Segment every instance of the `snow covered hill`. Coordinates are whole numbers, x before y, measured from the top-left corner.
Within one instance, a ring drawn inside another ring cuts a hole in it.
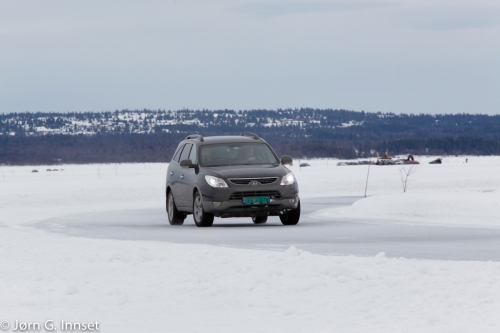
[[[110,112],[24,113],[0,114],[0,164],[19,165],[50,163],[85,163],[164,162],[169,160],[179,141],[190,134],[199,133],[204,136],[237,135],[246,132],[253,132],[267,140],[278,153],[299,157],[317,158],[332,157],[348,159],[360,157],[373,157],[376,152],[387,152],[391,154],[470,155],[500,155],[500,116],[464,114],[458,115],[433,115],[425,114],[415,115],[361,112],[326,109],[311,109],[248,110],[239,111],[229,110],[180,110],[176,111],[154,110],[126,110]]]
[[[240,131],[251,130],[255,128],[267,129],[292,127],[301,130],[312,129],[324,129],[345,128],[363,125],[365,113],[340,110],[329,110],[297,109],[270,111],[265,110],[241,111],[224,110],[216,111],[200,111],[184,110],[176,111],[154,110],[125,110],[112,112],[58,113],[20,113],[0,116],[0,134],[7,135],[28,135],[26,136],[53,134],[76,135],[82,134],[87,135],[110,133],[147,134],[158,132],[175,133],[189,131],[204,131],[215,128],[223,128],[227,129],[236,128]],[[378,114],[371,117],[378,118]]]
[[[407,138],[426,138],[468,136],[483,138],[498,139],[498,131],[500,127],[500,115],[491,116],[476,114],[442,115],[421,114],[413,115],[388,113],[324,109],[301,108],[301,109],[253,110],[179,110],[175,111],[157,110],[125,110],[109,112],[27,113],[0,114],[0,135],[14,135],[31,136],[51,134],[76,135],[90,135],[111,133],[115,134],[188,133],[196,132],[205,133],[240,133],[246,131],[253,131],[270,136],[299,137],[310,137],[326,139],[341,139],[345,141],[362,140],[389,140]]]

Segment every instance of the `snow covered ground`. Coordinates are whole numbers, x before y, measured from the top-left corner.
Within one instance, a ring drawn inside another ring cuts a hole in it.
[[[165,164],[122,164],[118,165],[68,165],[56,167],[65,171],[47,172],[48,167],[0,167],[0,321],[7,320],[10,332],[16,320],[42,323],[46,320],[81,322],[100,322],[100,332],[439,332],[498,332],[500,328],[500,262],[467,262],[386,258],[382,252],[375,257],[333,256],[314,255],[293,247],[284,252],[236,249],[202,245],[183,245],[156,242],[96,239],[51,234],[32,226],[41,219],[83,212],[99,212],[164,206]],[[470,157],[466,165],[465,157],[445,158],[443,165],[423,164],[411,178],[408,192],[403,194],[398,166],[371,166],[367,197],[348,207],[314,213],[319,218],[335,216],[376,221],[380,223],[415,223],[498,227],[498,190],[500,186],[500,157]],[[337,166],[334,160],[311,160],[311,167],[299,169],[296,162],[293,169],[299,181],[302,197],[364,195],[368,166]]]
[[[344,218],[365,219],[387,223],[410,223],[448,225],[449,226],[500,227],[500,173],[500,157],[468,157],[468,163],[465,162],[466,157],[445,158],[443,165],[429,165],[428,162],[434,158],[421,158],[422,163],[414,174],[409,177],[409,188],[405,194],[403,190],[399,170],[403,167],[408,170],[409,166],[371,166],[367,192],[368,198],[358,201],[349,207],[321,211],[315,215],[325,217],[340,216]],[[355,184],[352,189],[360,194],[359,189],[365,186],[367,170],[368,166],[344,166],[337,169],[339,177],[346,180],[352,180]],[[346,184],[342,180],[342,186],[346,186],[344,191],[349,191]],[[364,180],[360,175],[364,171]]]

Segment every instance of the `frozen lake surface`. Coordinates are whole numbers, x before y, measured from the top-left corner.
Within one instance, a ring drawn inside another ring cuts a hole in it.
[[[59,172],[47,172],[43,166],[3,167],[0,182],[0,272],[1,318],[12,324],[18,319],[41,322],[48,319],[72,321],[100,321],[105,332],[238,332],[243,333],[266,332],[500,332],[500,233],[499,210],[500,194],[499,157],[460,157],[447,157],[442,165],[426,164],[432,157],[422,157],[420,170],[411,177],[409,191],[403,193],[400,177],[401,166],[371,167],[368,185],[368,198],[364,198],[368,167],[364,166],[336,166],[337,161],[308,160],[309,168],[291,167],[299,182],[302,205],[302,219],[298,226],[284,226],[273,216],[266,225],[254,225],[250,219],[216,219],[212,228],[196,228],[189,216],[183,226],[169,226],[164,206],[166,164],[62,165]]]
[[[287,250],[291,245],[316,254],[372,256],[384,251],[387,257],[401,257],[419,259],[426,259],[500,261],[500,229],[482,227],[478,228],[386,222],[334,217],[320,218],[312,216],[317,211],[350,205],[362,197],[348,196],[344,197],[311,198],[302,200],[302,214],[300,223],[296,226],[283,226],[278,217],[270,217],[265,225],[254,225],[250,218],[232,218],[224,219],[216,218],[211,228],[197,228],[189,214],[182,226],[169,226],[165,211],[158,208],[127,210],[71,215],[40,221],[36,226],[48,231],[70,235],[96,238],[158,241],[185,244],[205,244],[240,248],[272,250]]]

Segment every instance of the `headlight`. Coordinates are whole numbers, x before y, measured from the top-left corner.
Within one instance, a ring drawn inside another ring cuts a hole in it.
[[[222,188],[228,187],[228,186],[224,180],[220,178],[215,177],[206,175],[205,178],[208,184],[213,187]]]
[[[291,185],[295,183],[295,178],[292,172],[289,172],[288,174],[283,177],[282,178],[280,185]]]

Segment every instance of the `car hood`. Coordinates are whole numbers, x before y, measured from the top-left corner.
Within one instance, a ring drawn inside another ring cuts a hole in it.
[[[283,165],[275,165],[267,164],[265,165],[248,165],[230,166],[208,167],[203,167],[202,173],[209,175],[218,177],[223,178],[249,178],[272,177],[281,177],[285,175],[291,171]]]

